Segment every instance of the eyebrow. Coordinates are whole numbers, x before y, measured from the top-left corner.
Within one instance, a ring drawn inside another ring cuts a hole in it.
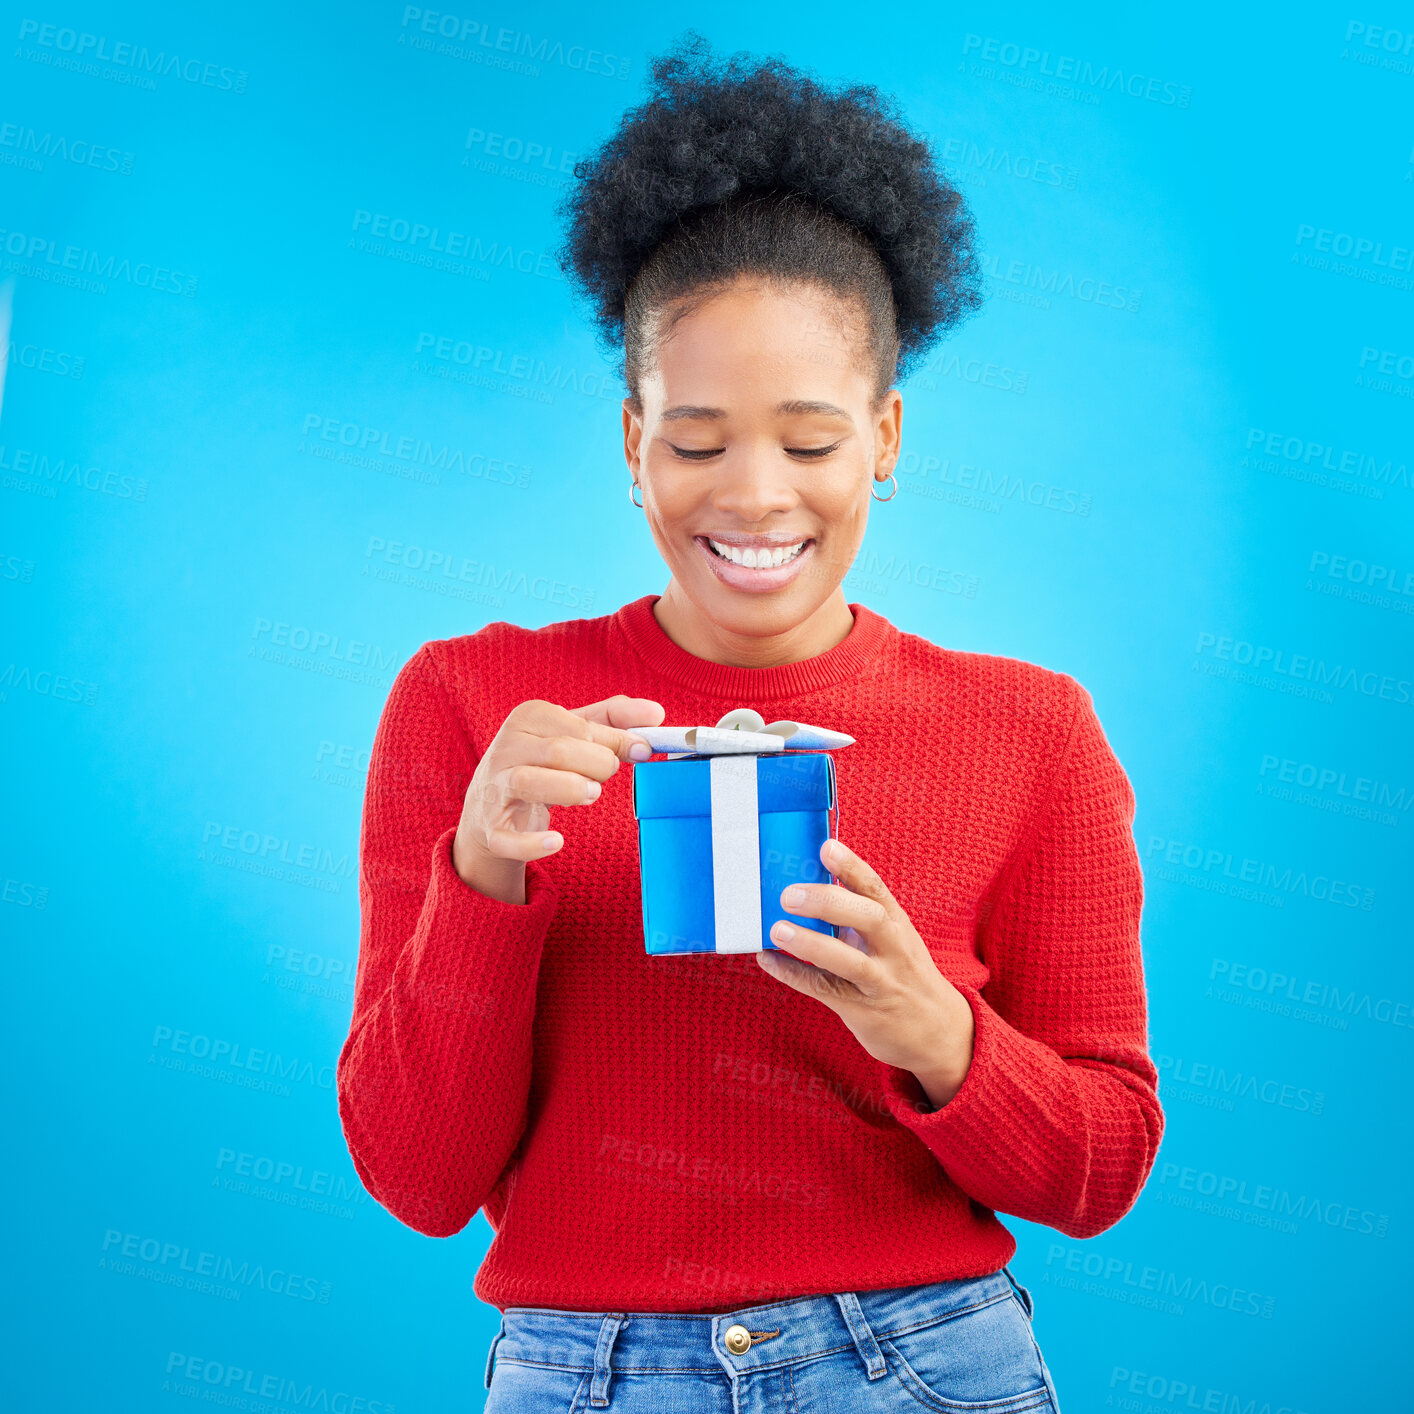
[[[827,402],[807,400],[788,400],[777,405],[774,412],[781,416],[820,414],[852,420],[845,410]],[[663,422],[689,419],[721,420],[729,415],[724,409],[697,405],[678,405],[666,410],[662,415]]]

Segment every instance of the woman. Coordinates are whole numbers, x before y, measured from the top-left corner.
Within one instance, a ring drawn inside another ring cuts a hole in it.
[[[370,1193],[402,1222],[430,1236],[457,1234],[482,1207],[496,1233],[474,1287],[503,1317],[485,1366],[492,1410],[1055,1409],[1055,1386],[1030,1330],[1031,1298],[1006,1267],[1017,1246],[998,1210],[1086,1239],[1121,1219],[1146,1181],[1164,1128],[1147,1044],[1133,792],[1075,679],[1016,659],[940,648],[844,597],[841,584],[901,449],[900,369],[979,302],[966,206],[871,88],[832,94],[776,62],[717,70],[692,34],[654,69],[655,94],[585,167],[570,200],[565,264],[595,301],[600,328],[622,344],[629,488],[672,575],[666,587],[606,615],[527,630],[500,621],[469,635],[425,643],[397,676],[374,739],[362,833],[362,934],[354,1013],[338,1071],[340,1113],[353,1160]],[[635,726],[708,724],[740,706],[849,733],[856,742],[835,757],[844,840],[822,848],[823,881],[782,895],[786,910],[840,930],[774,929],[777,951],[651,958],[644,952],[629,762],[649,759]]]

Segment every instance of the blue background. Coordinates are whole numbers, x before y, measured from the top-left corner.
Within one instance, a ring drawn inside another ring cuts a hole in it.
[[[603,613],[666,584],[666,573],[626,492],[616,383],[549,255],[563,175],[642,97],[647,62],[679,32],[661,6],[492,5],[456,12],[476,29],[459,53],[396,4],[105,7],[66,1],[0,19],[0,305],[12,318],[0,424],[4,881],[9,1248],[6,1401],[13,1407],[179,1410],[241,1370],[384,1411],[477,1407],[494,1316],[470,1291],[489,1233],[482,1217],[447,1242],[414,1235],[361,1194],[337,1124],[332,1068],[348,1025],[357,941],[356,852],[365,756],[393,674],[421,643],[504,618],[528,625]],[[1407,1397],[1408,1115],[1411,726],[1411,411],[1414,407],[1414,44],[1396,6],[1307,6],[1272,18],[1210,3],[1148,18],[1118,6],[1069,20],[1047,5],[924,7],[893,17],[817,5],[808,23],[729,3],[702,26],[720,52],[780,53],[827,79],[878,83],[931,138],[977,214],[991,298],[904,388],[906,453],[896,503],[876,506],[847,595],[940,644],[1031,659],[1082,681],[1136,790],[1152,1037],[1169,1123],[1152,1180],[1126,1220],[1085,1244],[1009,1219],[1065,1411],[1392,1407]],[[187,1288],[180,1254],[213,1253],[247,1275],[235,1293]],[[449,268],[423,262],[418,223],[481,245]]]

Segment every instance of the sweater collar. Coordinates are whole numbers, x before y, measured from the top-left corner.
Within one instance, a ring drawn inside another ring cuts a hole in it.
[[[640,659],[656,674],[684,688],[706,695],[744,703],[797,696],[829,687],[850,678],[878,672],[895,650],[901,633],[887,618],[861,604],[849,603],[855,622],[849,634],[837,645],[823,653],[793,663],[757,668],[723,664],[697,657],[675,643],[658,623],[652,608],[661,595],[649,594],[623,605],[612,618]]]

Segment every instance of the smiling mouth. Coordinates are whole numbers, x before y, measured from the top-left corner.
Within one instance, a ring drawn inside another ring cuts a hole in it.
[[[813,538],[806,538],[789,547],[763,547],[757,548],[731,546],[704,536],[699,538],[712,554],[729,564],[748,569],[772,569],[781,568],[793,562],[813,543]]]

